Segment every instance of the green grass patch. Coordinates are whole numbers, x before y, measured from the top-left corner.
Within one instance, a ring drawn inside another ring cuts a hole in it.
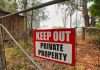
[[[100,22],[97,22],[96,25],[96,27],[100,27]]]

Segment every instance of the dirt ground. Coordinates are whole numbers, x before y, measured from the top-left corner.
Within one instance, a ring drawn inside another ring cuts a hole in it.
[[[61,64],[53,62],[54,61],[45,60],[38,58],[36,58],[32,55],[34,55],[33,52],[33,43],[31,42],[30,41],[27,47],[23,47],[34,60],[35,62],[41,66],[42,70],[100,70],[100,45],[96,45],[92,43],[88,40],[83,41],[81,40],[77,40],[76,49],[76,65],[74,66],[70,66],[66,64]],[[37,70],[37,68],[29,62],[25,56],[23,54],[18,48],[17,49],[15,44],[11,44],[7,43],[5,45],[6,59],[7,63],[6,61],[7,65],[7,70]],[[23,43],[19,42],[22,46],[24,45],[23,42],[21,42]]]

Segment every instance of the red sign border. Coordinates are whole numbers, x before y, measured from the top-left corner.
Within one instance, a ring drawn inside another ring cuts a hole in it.
[[[33,54],[34,52],[34,57],[43,59],[56,62],[63,64],[72,65],[70,66],[75,66],[76,62],[75,58],[76,60],[75,56],[76,52],[75,50],[76,42],[76,28],[64,28],[64,31],[65,30],[69,30],[72,31],[72,29],[75,33],[74,32],[75,36],[74,34],[75,40],[75,41],[72,45],[72,63],[71,64],[67,63],[54,60],[46,58],[44,58],[40,56],[36,56],[36,51],[35,48],[36,50],[35,41],[36,41],[33,37],[34,50]],[[35,31],[39,31],[46,30],[46,31],[51,30],[63,30],[63,29],[43,29],[39,30],[33,30],[33,36],[36,37],[34,33]],[[43,42],[42,40],[41,42]],[[57,43],[58,43],[58,42],[57,41]]]

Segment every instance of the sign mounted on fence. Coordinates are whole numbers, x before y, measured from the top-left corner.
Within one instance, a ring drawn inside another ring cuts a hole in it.
[[[37,57],[45,59],[54,61],[62,63],[70,64],[71,65],[75,65],[75,29],[73,28],[69,28],[71,29],[51,29],[39,30],[35,30],[33,31],[34,39],[33,37],[34,47],[34,53],[35,57]]]

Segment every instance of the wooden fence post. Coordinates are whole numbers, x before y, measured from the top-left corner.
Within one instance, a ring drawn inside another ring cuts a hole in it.
[[[5,57],[5,52],[3,42],[2,35],[1,26],[0,29],[0,70],[6,70],[6,65],[5,60],[6,62]]]
[[[81,34],[82,37],[83,42],[85,39],[85,27],[82,27],[82,36]]]

